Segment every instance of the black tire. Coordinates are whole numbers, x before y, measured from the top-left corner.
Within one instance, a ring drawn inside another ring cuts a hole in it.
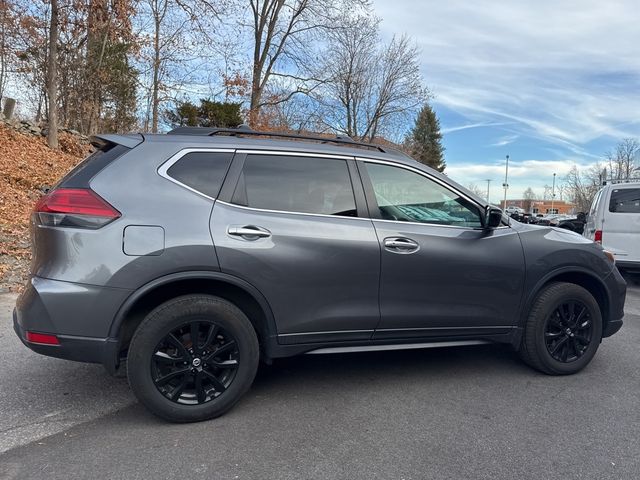
[[[158,417],[174,422],[196,422],[220,416],[233,407],[250,387],[254,379],[259,361],[258,339],[251,323],[244,313],[233,304],[221,298],[207,295],[186,295],[168,301],[151,311],[138,327],[130,344],[127,363],[127,371],[130,387],[140,402]]]
[[[602,318],[599,306],[594,297],[585,289],[572,283],[553,283],[543,289],[535,299],[525,325],[520,352],[521,358],[530,366],[548,375],[567,375],[576,373],[585,367],[594,357],[602,338]]]

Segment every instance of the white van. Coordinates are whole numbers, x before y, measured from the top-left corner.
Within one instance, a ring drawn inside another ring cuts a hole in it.
[[[613,183],[605,185],[595,196],[590,209],[584,231],[584,236],[602,244],[604,248],[614,254],[619,268],[640,271],[640,182],[635,182],[625,183]]]

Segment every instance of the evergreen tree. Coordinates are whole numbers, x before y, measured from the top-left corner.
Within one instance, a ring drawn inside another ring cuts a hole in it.
[[[414,127],[408,135],[405,141],[406,147],[414,159],[441,172],[445,170],[446,164],[444,158],[444,148],[441,143],[442,139],[439,120],[430,105],[426,103],[419,113]]]
[[[173,126],[195,126],[206,127],[233,128],[243,123],[241,112],[241,103],[219,102],[208,99],[201,99],[199,107],[189,101],[179,102],[173,110],[165,110],[164,117],[167,122]]]

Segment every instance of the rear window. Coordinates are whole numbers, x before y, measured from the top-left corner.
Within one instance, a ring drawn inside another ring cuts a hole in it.
[[[235,204],[262,209],[315,214],[350,216],[356,216],[356,206],[347,164],[345,160],[307,157],[299,156],[250,155],[245,160],[244,167],[232,200]]]
[[[626,189],[617,189],[612,191],[609,206],[609,211],[615,213],[640,213],[640,188],[630,188]]]
[[[167,175],[184,185],[189,187],[212,198],[217,197],[233,157],[233,152],[192,152],[184,155],[167,170]]]

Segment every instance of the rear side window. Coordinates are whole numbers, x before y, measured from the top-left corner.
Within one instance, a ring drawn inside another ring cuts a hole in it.
[[[184,155],[167,170],[167,175],[186,186],[212,198],[217,197],[233,157],[233,152],[191,152]]]
[[[618,189],[612,190],[609,206],[609,211],[615,213],[640,213],[640,188],[630,188],[626,189]]]
[[[242,173],[232,199],[235,204],[262,209],[327,215],[356,216],[356,206],[347,164],[345,160],[295,156],[249,155],[245,161]]]

